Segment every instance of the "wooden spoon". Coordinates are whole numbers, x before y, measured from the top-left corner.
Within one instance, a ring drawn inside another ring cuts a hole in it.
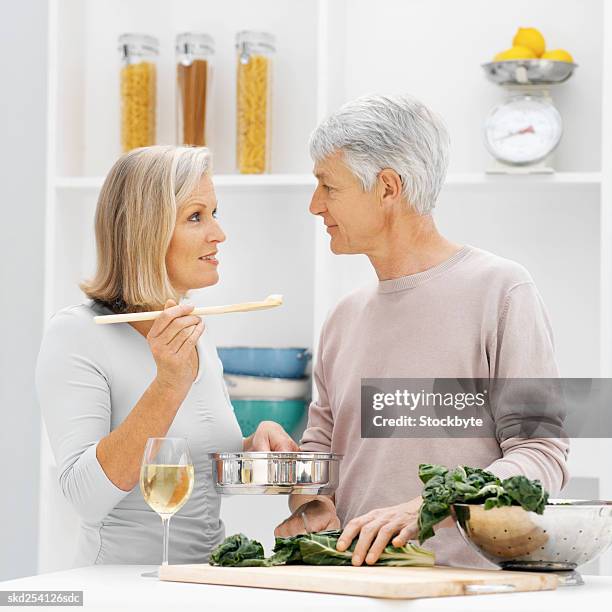
[[[283,296],[278,294],[273,294],[268,296],[265,300],[258,302],[250,302],[227,305],[207,307],[196,307],[190,314],[201,316],[223,314],[227,313],[252,311],[268,309],[277,307],[283,304]],[[107,324],[140,321],[147,321],[156,319],[164,312],[162,311],[152,311],[122,314],[104,315],[93,317],[96,324]]]

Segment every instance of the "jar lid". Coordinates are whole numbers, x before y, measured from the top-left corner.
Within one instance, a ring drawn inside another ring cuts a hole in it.
[[[157,55],[159,50],[159,43],[158,39],[150,35],[134,33],[128,33],[120,35],[118,41],[119,45],[118,48],[124,58],[128,55],[142,55],[152,53]]]
[[[176,36],[176,53],[193,54],[213,54],[215,51],[215,46],[214,39],[209,35],[204,33],[190,32],[184,32],[186,33],[181,33]]]
[[[244,30],[236,33],[236,47],[240,48],[244,46],[251,46],[264,48],[266,50],[274,52],[276,48],[276,41],[275,36],[267,32],[259,31]]]

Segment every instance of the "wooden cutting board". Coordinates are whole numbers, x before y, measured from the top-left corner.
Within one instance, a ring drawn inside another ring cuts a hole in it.
[[[271,567],[238,568],[211,566],[207,564],[171,565],[160,567],[160,580],[233,586],[240,586],[398,599],[412,599],[416,598],[545,590],[556,589],[559,579],[553,574],[453,568],[440,566],[429,568],[391,567],[313,566],[300,565]]]

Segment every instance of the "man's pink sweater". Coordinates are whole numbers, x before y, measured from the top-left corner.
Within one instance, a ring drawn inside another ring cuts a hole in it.
[[[569,448],[568,439],[511,439],[500,442],[495,438],[361,439],[360,383],[362,378],[505,378],[558,377],[551,326],[541,298],[529,273],[519,264],[474,247],[465,246],[447,260],[424,272],[383,281],[351,293],[338,304],[323,325],[314,372],[319,397],[310,404],[308,425],[301,441],[302,450],[343,453],[339,487],[334,497],[341,524],[374,509],[403,503],[420,495],[422,486],[418,478],[418,464],[466,465],[488,469],[502,479],[519,473],[540,481],[553,497],[568,480],[566,461]],[[465,545],[455,527],[441,530],[424,545],[436,553],[436,563],[489,568],[494,567]]]

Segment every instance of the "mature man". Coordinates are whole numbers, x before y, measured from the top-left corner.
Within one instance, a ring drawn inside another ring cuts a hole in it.
[[[362,378],[509,378],[558,376],[550,324],[541,298],[529,273],[521,265],[474,247],[454,243],[440,234],[431,215],[447,171],[449,138],[442,121],[424,105],[409,97],[367,96],[346,104],[321,124],[312,135],[310,149],[318,182],[309,210],[323,220],[331,237],[330,248],[334,254],[366,254],[377,274],[378,282],[351,293],[336,306],[322,328],[314,374],[319,396],[310,406],[308,425],[300,444],[301,450],[343,453],[340,483],[334,497],[293,496],[289,502],[293,514],[276,529],[276,534],[285,536],[309,530],[345,527],[337,548],[344,550],[358,537],[352,564],[374,563],[389,541],[398,546],[415,537],[421,487],[418,477],[418,463],[460,464],[486,468],[501,478],[517,474],[539,479],[551,495],[563,488],[568,476],[566,465],[568,450],[567,439],[468,438],[458,439],[361,439],[360,382]],[[437,563],[479,567],[491,567],[462,542],[456,529],[442,529],[425,545],[436,552]],[[453,526],[448,518],[440,527]]]

